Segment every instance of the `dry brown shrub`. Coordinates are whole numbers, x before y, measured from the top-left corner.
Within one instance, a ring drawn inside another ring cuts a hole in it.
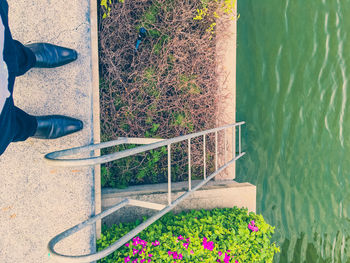
[[[99,26],[100,64],[101,87],[100,91],[102,140],[106,141],[122,137],[147,137],[170,138],[215,127],[217,118],[218,88],[216,74],[215,36],[206,30],[212,21],[207,19],[199,21],[192,20],[196,13],[197,8],[201,8],[200,0],[183,1],[159,0],[140,0],[121,3],[117,2],[112,7],[109,17],[100,20]],[[185,144],[177,147],[173,159],[179,174],[174,180],[181,180],[187,172],[187,160],[181,151],[187,149]],[[200,171],[203,160],[202,146],[192,146],[194,170]],[[106,164],[110,174],[117,171],[118,177],[122,177],[122,173],[131,167],[121,162]],[[133,179],[129,180],[132,184],[167,181],[163,170],[155,181],[146,177],[135,179],[138,171],[135,171]],[[137,28],[144,24],[149,34],[141,44],[138,53],[135,52],[135,44],[138,34]],[[146,22],[145,14],[155,7],[154,3],[158,3],[155,19],[150,23]],[[208,139],[208,160],[212,160],[213,143]],[[146,159],[147,155],[140,156],[141,164]],[[164,157],[160,161],[164,167],[166,161]],[[208,170],[213,166],[212,162],[208,163]],[[216,8],[213,4],[208,8]]]

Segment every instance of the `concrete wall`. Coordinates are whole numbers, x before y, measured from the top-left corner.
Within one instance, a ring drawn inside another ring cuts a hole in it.
[[[217,70],[219,90],[218,98],[220,99],[220,103],[218,105],[218,112],[217,127],[223,126],[229,124],[236,123],[236,35],[237,21],[228,19],[226,17],[218,18],[217,25],[217,38],[216,43],[217,65]],[[235,139],[235,132],[231,130],[228,130],[225,138],[223,133],[219,134],[219,140],[220,144],[219,151],[219,166],[223,165],[227,160],[231,160],[236,150]],[[215,180],[235,179],[235,163],[229,167],[222,173],[215,177]],[[224,141],[226,141],[226,149],[224,149]]]
[[[195,209],[199,209],[228,208],[235,206],[242,207],[247,207],[251,211],[255,211],[256,207],[256,187],[248,183],[239,183],[229,180],[224,181],[212,181],[195,192],[191,196],[176,207],[173,211],[177,212]],[[167,205],[167,184],[162,184],[133,186],[126,189],[102,189],[102,210],[105,210],[126,198],[134,199]],[[136,207],[125,207],[106,218],[103,222],[108,225],[121,222],[131,222],[137,219],[142,219],[142,216],[150,216],[157,212],[154,210]],[[188,190],[188,182],[180,182],[178,183],[172,183],[172,200],[174,200]],[[192,181],[192,187],[198,184],[201,180]]]

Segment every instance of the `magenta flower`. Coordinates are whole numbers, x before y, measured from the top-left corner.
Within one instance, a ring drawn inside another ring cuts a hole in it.
[[[141,240],[140,239],[139,244],[141,244],[143,248],[144,247],[147,245],[147,241],[143,240]]]
[[[186,240],[189,244],[190,242],[190,238],[187,238]]]
[[[179,254],[178,255],[178,259],[182,260],[183,256],[181,253]]]
[[[168,251],[168,254],[169,256],[173,254],[173,252],[172,251]]]
[[[133,237],[133,245],[136,246],[139,244],[140,240],[140,238],[139,237],[135,237],[134,239]]]
[[[219,250],[218,255],[221,256],[222,254],[221,250],[220,252]]]
[[[137,254],[139,251],[140,250],[134,249],[133,250],[133,255]]]
[[[189,245],[188,243],[183,243],[183,245],[187,250]]]
[[[157,240],[154,241],[156,242],[152,242],[152,245],[156,246],[160,245],[160,242]]]
[[[154,255],[150,254],[147,256],[151,257]]]
[[[143,250],[142,248],[139,253],[140,255],[145,252],[144,248]]]
[[[128,255],[124,260],[125,263],[130,261],[130,257]]]
[[[191,250],[190,253],[193,254],[194,254],[193,250]]]
[[[135,259],[131,262],[133,263],[137,263],[138,259]]]
[[[230,259],[230,256],[226,253],[225,252],[224,263],[228,263]]]
[[[141,263],[145,262],[147,260],[145,259],[141,259],[140,262]]]
[[[131,245],[128,243],[124,245],[127,247],[129,247]]]
[[[257,226],[255,226],[255,223],[253,219],[250,223],[249,225],[248,223],[248,228],[254,232],[257,232],[259,230]]]
[[[150,260],[149,258],[147,262],[151,262],[151,258]]]
[[[183,240],[184,239],[180,234],[178,237],[178,240]]]
[[[207,249],[211,251],[213,250],[214,246],[214,242],[211,241],[207,242],[207,238],[205,236],[203,239],[203,243],[202,243],[205,249]]]
[[[217,262],[221,262],[221,260],[219,259],[217,259]]]
[[[238,260],[235,260],[235,263],[239,263]]]
[[[178,255],[176,251],[174,253],[173,251],[172,257],[173,255],[173,259],[177,259],[178,257]]]

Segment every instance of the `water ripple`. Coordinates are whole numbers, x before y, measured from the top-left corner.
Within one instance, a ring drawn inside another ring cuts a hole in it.
[[[350,257],[350,191],[348,187],[350,183],[350,137],[346,135],[350,130],[350,122],[349,109],[346,105],[349,73],[350,51],[347,30],[350,24],[350,0],[310,1],[268,0],[269,5],[262,1],[246,0],[239,5],[241,18],[239,22],[237,60],[237,104],[238,118],[246,120],[249,126],[245,139],[249,155],[242,161],[237,163],[237,180],[250,182],[257,185],[257,210],[263,214],[267,221],[276,227],[275,241],[281,246],[281,252],[277,257],[276,262],[286,263],[291,262],[342,262]],[[269,30],[262,30],[262,25]]]

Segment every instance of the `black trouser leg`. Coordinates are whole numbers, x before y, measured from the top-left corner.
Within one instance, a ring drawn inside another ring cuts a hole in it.
[[[28,137],[33,136],[37,128],[37,122],[35,117],[31,115],[28,114],[22,110],[15,106],[14,105],[13,111],[15,124],[16,127],[14,131],[14,135],[13,142],[22,141],[26,140]]]
[[[34,53],[28,48],[26,47],[18,41],[17,40],[13,40],[14,45],[16,52],[17,57],[18,69],[16,76],[20,76],[24,74],[34,66],[36,61]]]
[[[35,56],[29,49],[25,47],[19,42],[12,39],[11,33],[8,24],[8,9],[7,2],[3,0],[0,0],[0,13],[3,24],[5,28],[3,57],[8,69],[8,80],[0,80],[1,81],[7,81],[8,90],[12,94],[6,101],[4,106],[0,113],[0,156],[11,142],[23,141],[34,134],[37,128],[36,118],[26,113],[14,105],[13,98],[13,90],[16,76],[19,76],[23,74],[33,67],[35,62]],[[30,92],[28,91],[28,96]]]

